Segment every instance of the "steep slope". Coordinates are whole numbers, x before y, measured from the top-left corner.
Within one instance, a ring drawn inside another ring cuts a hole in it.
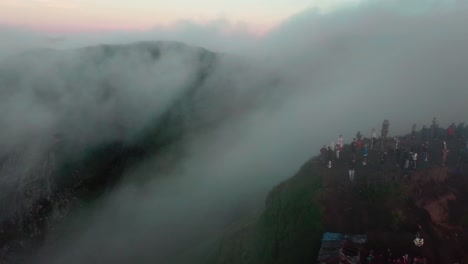
[[[322,192],[322,179],[316,176],[316,168],[309,162],[303,166],[295,176],[275,187],[267,197],[264,211],[259,217],[249,223],[244,224],[241,228],[228,231],[228,235],[222,239],[220,247],[213,253],[213,257],[208,261],[212,263],[310,263],[314,261],[320,245],[319,241],[324,229],[322,221],[323,212],[319,202]]]

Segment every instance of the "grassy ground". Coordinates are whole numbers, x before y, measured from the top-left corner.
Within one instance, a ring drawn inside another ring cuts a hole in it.
[[[268,196],[264,212],[254,221],[244,226],[236,232],[232,232],[224,237],[221,242],[221,246],[216,250],[211,263],[250,263],[254,264],[269,263],[310,263],[315,261],[320,244],[320,239],[324,230],[322,222],[322,210],[319,205],[318,200],[322,186],[321,179],[307,169],[307,163],[295,177],[282,183],[272,190]]]

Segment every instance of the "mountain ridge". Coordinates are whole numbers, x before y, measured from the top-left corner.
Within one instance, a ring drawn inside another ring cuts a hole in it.
[[[177,146],[188,135],[193,135],[220,124],[223,120],[210,120],[201,114],[199,109],[200,101],[211,88],[204,87],[206,79],[219,61],[218,55],[201,48],[192,48],[181,43],[163,42],[140,42],[130,45],[104,45],[69,51],[49,51],[61,53],[82,52],[97,59],[96,52],[109,59],[114,55],[123,52],[148,52],[148,58],[156,60],[168,49],[177,50],[186,49],[198,58],[200,67],[196,72],[196,77],[178,97],[173,100],[168,108],[157,116],[139,131],[131,141],[120,139],[111,139],[85,147],[78,147],[83,151],[77,151],[77,144],[72,137],[59,131],[46,141],[53,142],[47,149],[41,150],[40,159],[36,162],[37,172],[43,171],[42,175],[20,175],[19,181],[11,191],[12,196],[4,196],[2,200],[2,247],[7,246],[18,239],[24,242],[42,239],[48,222],[55,223],[74,207],[79,206],[81,200],[96,200],[118,183],[124,172],[151,156],[170,156],[180,158],[184,154]],[[4,151],[0,168],[4,181],[8,176],[4,173],[11,170],[21,172],[17,169],[28,153],[23,153],[16,146],[13,152]],[[9,92],[8,87],[14,87],[20,83],[15,81],[13,77],[0,74],[0,84],[3,80],[5,100]],[[12,58],[20,61],[26,55],[22,55]],[[62,204],[62,210],[53,204]],[[48,56],[50,53],[44,54],[39,51],[39,55]],[[13,64],[13,69],[21,66]],[[5,72],[3,68],[0,72]]]
[[[16,56],[0,63],[0,105],[20,116],[0,116],[0,120],[9,124],[0,138],[0,180],[9,186],[8,192],[1,192],[0,229],[4,230],[0,246],[5,248],[1,258],[26,257],[34,253],[45,239],[52,240],[70,231],[71,225],[66,224],[75,210],[82,211],[108,196],[121,184],[144,186],[156,178],[163,180],[172,176],[172,171],[179,161],[187,157],[192,142],[215,135],[217,130],[228,130],[232,122],[242,122],[248,112],[259,107],[259,102],[267,97],[265,90],[278,84],[278,76],[240,85],[238,80],[240,73],[249,72],[257,66],[239,57],[235,58],[179,43],[172,46],[172,42],[140,42],[129,45],[106,45],[86,47],[80,49],[39,52],[32,56]],[[152,162],[152,173],[124,175],[148,161]],[[14,99],[21,99],[33,112],[31,117],[21,110],[22,104],[13,104]]]

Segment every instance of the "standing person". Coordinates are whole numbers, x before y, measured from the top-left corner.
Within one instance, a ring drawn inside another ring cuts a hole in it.
[[[370,148],[373,149],[373,145],[375,144],[377,136],[376,129],[374,128],[372,128],[371,139],[371,144]]]
[[[328,168],[331,168],[332,166],[333,155],[333,151],[329,145],[327,152],[328,158]]]
[[[400,166],[401,158],[401,150],[400,148],[396,150],[395,151],[395,161],[396,167],[399,167]]]
[[[364,144],[364,146],[362,150],[363,160],[362,165],[364,165],[364,167],[367,163],[368,149],[367,144]]]
[[[466,154],[465,147],[463,146],[461,147],[460,147],[458,152],[457,168],[459,168],[462,163],[466,160]]]
[[[339,143],[340,148],[340,152],[342,149],[344,144],[343,137],[340,133],[337,143],[338,145]]]
[[[360,131],[358,131],[356,135],[356,137],[358,141],[361,140],[362,136]]]
[[[320,149],[320,155],[321,153],[320,160],[325,161],[327,156],[327,149],[326,145],[322,145],[324,146]]]
[[[336,156],[336,160],[339,160],[340,158],[340,154],[341,148],[339,143],[338,142],[335,146],[335,149],[334,149]]]
[[[382,165],[384,165],[388,158],[388,153],[385,151],[384,151],[381,156],[380,159],[381,166]]]
[[[425,144],[424,142],[421,146],[421,150],[422,158],[424,161],[424,162],[428,162],[428,144],[427,140]]]
[[[383,150],[384,146],[384,142],[386,141],[388,135],[389,129],[389,122],[388,120],[384,120],[383,125],[382,123],[381,136],[381,147]]]
[[[416,136],[416,124],[413,124],[411,134],[412,140],[415,140]]]
[[[416,167],[417,163],[417,159],[418,153],[415,151],[414,151],[411,156],[412,156],[413,168],[414,169],[416,169],[417,165]]]
[[[389,122],[388,120],[384,120],[383,125],[382,123],[381,136],[382,138],[386,139],[388,135],[389,129]]]
[[[444,148],[442,151],[442,166],[445,166],[446,162],[447,155],[449,151],[447,148]]]
[[[355,168],[355,160],[353,159],[350,163],[348,172],[350,181],[353,182],[354,182]]]
[[[399,149],[399,147],[400,139],[398,137],[394,137],[395,143],[395,150],[398,149]]]
[[[455,131],[456,127],[455,123],[452,123],[447,129],[446,134],[447,132],[447,138],[448,140],[452,140],[453,139],[455,135]]]
[[[410,263],[409,259],[409,255],[407,254],[406,254],[402,256],[402,263],[405,264],[409,264]]]
[[[356,152],[357,148],[356,143],[356,139],[354,138],[351,144],[351,151],[353,155],[353,159],[356,159]]]
[[[372,264],[375,257],[374,258],[374,254],[373,250],[370,250],[369,254],[366,258],[368,264]]]
[[[340,153],[342,152],[344,144],[343,137],[340,133],[338,140],[337,139],[338,150],[336,152],[336,158],[339,159],[340,157]]]
[[[433,117],[432,124],[432,133],[433,139],[438,139],[439,126],[436,117]]]
[[[403,153],[404,165],[403,167],[406,172],[409,168],[410,162],[410,152],[409,152],[405,150]]]
[[[356,148],[357,152],[360,152],[362,147],[362,142],[359,138],[356,142]]]
[[[426,125],[423,125],[422,129],[421,130],[421,137],[423,141],[429,140],[428,139],[428,127],[427,129]]]
[[[464,134],[463,136],[464,127],[464,125],[465,127],[464,122],[460,123],[459,124],[457,127],[457,132],[456,130],[457,138],[459,138],[459,139],[463,138]]]

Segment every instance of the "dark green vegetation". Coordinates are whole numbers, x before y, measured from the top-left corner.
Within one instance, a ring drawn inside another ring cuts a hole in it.
[[[308,168],[310,164],[306,164],[294,177],[280,184],[271,191],[266,200],[265,210],[254,222],[247,224],[236,231],[232,231],[222,239],[221,245],[214,254],[214,258],[209,261],[211,263],[310,263],[314,261],[320,245],[320,239],[324,230],[322,222],[322,209],[318,202],[321,194],[322,186],[321,179]]]

